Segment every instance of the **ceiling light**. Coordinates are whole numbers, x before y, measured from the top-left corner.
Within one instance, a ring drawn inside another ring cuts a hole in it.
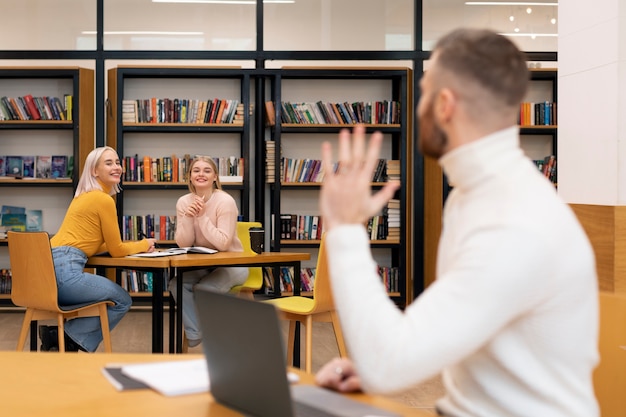
[[[234,5],[238,4],[245,5],[255,5],[257,0],[152,0],[152,2],[157,3],[178,3],[201,4],[225,4]],[[263,0],[263,3],[272,3],[291,4],[295,3],[295,0]]]
[[[104,31],[103,34],[106,35],[156,35],[179,36],[200,36],[204,35],[204,32],[191,32],[169,31]],[[82,31],[81,34],[88,35],[96,35],[96,31]]]
[[[516,27],[515,29],[514,27],[514,32],[519,32],[520,29]]]
[[[486,1],[466,1],[464,5],[481,6],[558,6],[558,2],[545,3],[531,2],[512,2],[496,1],[492,2]]]
[[[553,24],[556,24],[556,20],[557,22],[556,18],[551,18],[550,22]]]
[[[500,35],[512,37],[522,37],[526,36],[531,37],[534,39],[536,37],[558,37],[558,34],[550,33],[524,33],[516,32],[514,33],[500,33]]]
[[[515,19],[515,18],[512,14],[510,17],[509,15],[509,19],[512,23]]]
[[[532,12],[532,8],[528,7],[526,10],[527,14],[531,14]]]

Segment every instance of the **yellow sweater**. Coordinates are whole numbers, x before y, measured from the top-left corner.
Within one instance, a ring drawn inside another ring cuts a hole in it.
[[[120,257],[141,252],[147,251],[149,247],[148,241],[144,239],[140,241],[124,242],[121,239],[117,218],[116,208],[114,199],[106,192],[95,190],[83,194],[73,199],[57,234],[51,238],[51,247],[71,246],[82,250],[88,257],[98,253],[108,251],[112,257]]]

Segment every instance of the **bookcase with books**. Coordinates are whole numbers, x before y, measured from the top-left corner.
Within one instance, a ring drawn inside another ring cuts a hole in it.
[[[538,168],[556,187],[557,185],[557,105],[556,101],[557,95],[557,82],[558,74],[556,68],[530,68],[531,81],[527,95],[521,106],[519,119],[521,146],[529,157],[534,161]]]
[[[357,123],[364,123],[368,134],[378,130],[384,134],[384,145],[377,168],[372,174],[372,189],[377,190],[390,178],[400,179],[402,186],[394,198],[383,211],[371,219],[366,226],[371,236],[371,247],[383,281],[387,287],[390,296],[399,306],[405,306],[410,301],[412,284],[410,236],[406,220],[411,211],[410,157],[412,144],[410,118],[413,108],[411,88],[412,70],[405,68],[284,67],[275,73],[271,79],[270,95],[265,102],[265,118],[268,126],[265,143],[266,173],[266,192],[270,199],[268,219],[271,249],[276,251],[311,250],[313,265],[303,265],[303,271],[315,264],[324,223],[319,211],[319,192],[323,175],[320,169],[322,141],[329,140],[335,142],[340,129],[353,127]],[[288,277],[280,283],[289,291],[292,279]],[[313,277],[302,277],[301,281],[314,280]]]
[[[0,290],[0,305],[10,305],[10,267],[6,230],[45,230],[52,236],[58,230],[71,200],[86,156],[94,148],[94,70],[72,66],[64,67],[43,67],[0,67],[0,196],[0,204],[2,211],[0,225],[0,268],[2,275]]]
[[[216,160],[223,189],[230,193],[238,203],[240,215],[248,219],[250,194],[249,173],[250,149],[250,71],[238,68],[188,67],[119,66],[108,70],[107,143],[118,151],[125,169],[121,192],[116,196],[122,236],[127,239],[138,239],[144,235],[157,238],[159,245],[174,246],[175,208],[177,199],[188,191],[186,180],[186,168],[195,154],[209,156]],[[149,292],[140,291],[136,296],[148,296]]]

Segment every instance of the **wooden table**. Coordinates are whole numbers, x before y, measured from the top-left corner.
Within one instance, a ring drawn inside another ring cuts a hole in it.
[[[240,252],[219,252],[214,254],[192,254],[178,255],[169,257],[171,266],[177,279],[176,322],[176,352],[182,352],[182,285],[184,272],[201,269],[222,266],[243,266],[247,267],[290,266],[294,266],[294,294],[298,295],[299,289],[301,261],[310,259],[310,253],[282,252],[264,252],[260,254],[252,253],[252,254]],[[294,365],[299,367],[299,342],[294,345]]]
[[[133,269],[153,272],[153,289],[165,288],[165,274],[169,271],[170,265],[170,257],[145,258],[139,257],[120,257],[114,258],[108,255],[97,255],[89,258],[85,267]],[[151,299],[152,301],[152,353],[163,353],[164,349],[164,345],[163,341],[164,337],[164,295],[163,291],[153,291]],[[170,340],[170,352],[174,351],[174,344]]]
[[[175,311],[175,322],[170,319],[170,334],[169,353],[182,352],[182,314],[178,314],[182,311],[182,277],[184,272],[194,270],[219,266],[244,266],[248,267],[263,266],[294,266],[294,278],[299,289],[299,274],[301,261],[310,259],[310,253],[274,252],[266,252],[259,254],[249,254],[241,252],[219,252],[214,254],[192,254],[158,257],[122,257],[114,258],[108,255],[98,255],[90,257],[87,262],[86,267],[135,269],[139,270],[152,271],[154,276],[153,289],[165,288],[164,276],[170,269],[174,269],[174,274],[178,277],[177,284],[178,294]],[[164,319],[164,295],[162,291],[152,291],[152,353],[163,353],[164,349]],[[299,345],[298,351],[294,353],[294,364],[299,365]]]
[[[209,393],[196,394],[173,397],[166,397],[148,389],[120,392],[114,388],[101,372],[104,366],[115,363],[136,363],[160,361],[198,359],[202,355],[132,354],[104,353],[87,354],[83,353],[23,352],[2,351],[0,355],[4,377],[0,379],[0,391],[2,395],[2,415],[17,417],[45,416],[82,417],[86,416],[115,417],[125,416],[132,417],[176,416],[195,417],[233,417],[241,414],[217,403]],[[362,394],[350,394],[352,398],[410,417],[433,417],[429,412],[411,408],[382,397]],[[313,376],[294,369],[300,375],[301,383],[313,384]]]

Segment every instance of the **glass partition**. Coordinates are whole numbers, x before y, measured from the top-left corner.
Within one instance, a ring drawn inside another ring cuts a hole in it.
[[[489,28],[507,36],[521,49],[528,52],[550,52],[557,51],[558,39],[558,0],[535,0],[531,2],[519,1],[510,2],[496,1],[438,0],[423,0],[423,40],[422,45],[424,50],[431,50],[438,39],[447,32],[459,27],[470,27]]]
[[[224,50],[233,51],[256,50],[256,14],[255,1],[226,0],[104,0],[104,50],[111,50]]]
[[[0,14],[0,26],[3,36],[0,45],[0,50],[96,50],[95,36],[90,37],[83,32],[96,30],[96,0],[30,0],[10,1],[4,0]]]
[[[414,46],[413,32],[414,0],[408,0],[288,0],[274,2],[264,0],[264,50],[309,50],[313,51],[362,50],[374,51],[397,50],[412,50]]]

